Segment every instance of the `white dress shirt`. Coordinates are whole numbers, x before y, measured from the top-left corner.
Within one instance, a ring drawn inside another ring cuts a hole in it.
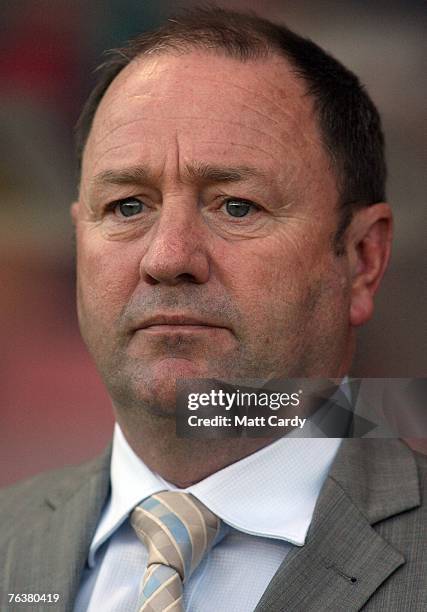
[[[184,608],[193,612],[250,612],[254,609],[275,573],[293,546],[303,546],[319,493],[341,442],[340,438],[304,438],[297,434],[283,438],[181,491],[190,492],[224,521],[227,534],[205,557],[184,586]],[[147,564],[147,550],[134,533],[128,519],[130,513],[136,505],[149,496],[162,490],[180,490],[149,469],[131,449],[117,423],[114,432],[111,466],[111,496],[103,512],[91,545],[87,564],[74,608],[75,612],[135,612],[142,578]]]

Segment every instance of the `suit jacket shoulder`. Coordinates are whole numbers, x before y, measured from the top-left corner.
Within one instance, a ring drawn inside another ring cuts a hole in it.
[[[4,541],[28,522],[34,523],[38,518],[51,508],[52,503],[56,505],[67,500],[86,480],[94,475],[100,474],[109,467],[105,454],[78,466],[71,466],[39,474],[22,482],[0,489],[0,515],[1,519],[0,530],[0,541]]]
[[[413,451],[398,439],[344,439],[320,494],[304,547],[291,551],[274,577],[256,608],[256,612],[281,612],[285,610],[316,612],[327,610],[331,612],[356,612],[360,610],[376,612],[424,611],[427,607],[427,517],[427,457]]]
[[[70,611],[87,557],[89,547],[100,513],[109,493],[109,469],[111,448],[96,459],[79,466],[46,473],[0,491],[0,609],[11,611],[15,609],[8,601],[7,593],[58,593],[60,602],[54,606],[55,612]],[[30,609],[44,609],[42,604]]]

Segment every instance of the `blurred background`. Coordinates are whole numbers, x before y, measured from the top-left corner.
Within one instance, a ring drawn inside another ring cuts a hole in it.
[[[0,337],[1,355],[0,378],[0,486],[47,469],[78,462],[95,455],[109,442],[113,424],[110,403],[80,338],[75,314],[73,238],[68,209],[76,194],[76,169],[73,147],[73,126],[94,80],[93,70],[101,59],[102,51],[120,44],[129,37],[159,24],[176,9],[197,3],[152,0],[18,0],[1,2],[0,29],[2,45],[0,56],[0,292]],[[376,377],[421,377],[427,375],[426,274],[427,253],[426,160],[425,142],[427,70],[426,4],[420,0],[397,0],[249,1],[224,2],[223,6],[254,10],[261,15],[283,21],[298,32],[311,37],[360,76],[383,115],[389,168],[389,198],[395,211],[396,233],[392,263],[378,298],[375,316],[362,332],[352,375]]]

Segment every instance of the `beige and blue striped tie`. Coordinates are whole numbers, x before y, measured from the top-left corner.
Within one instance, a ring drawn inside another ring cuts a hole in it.
[[[220,519],[211,512],[198,500],[190,494],[168,491],[163,491],[146,499],[133,510],[131,517],[131,523],[138,536],[148,549],[148,560],[147,567],[142,583],[141,597],[138,606],[138,612],[181,612],[183,608],[183,583],[197,567],[205,554],[211,547],[220,529]]]

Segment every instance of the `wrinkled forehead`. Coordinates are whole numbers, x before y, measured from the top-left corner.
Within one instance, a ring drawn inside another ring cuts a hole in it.
[[[117,154],[118,148],[137,146],[143,140],[146,147],[166,145],[179,135],[183,149],[187,151],[199,147],[198,154],[204,154],[203,145],[220,155],[228,148],[238,149],[243,156],[256,157],[261,164],[268,163],[269,155],[275,159],[281,155],[305,158],[309,163],[311,157],[325,157],[314,111],[312,98],[307,94],[305,82],[295,75],[293,69],[285,59],[277,56],[256,60],[242,61],[214,53],[195,51],[178,55],[164,53],[135,59],[115,78],[102,99],[95,116],[83,159],[83,171],[91,174],[109,163],[109,158]]]
[[[211,101],[215,99],[215,92],[226,94],[230,101],[234,99],[250,103],[251,96],[256,96],[266,106],[265,110],[267,114],[275,114],[284,108],[281,103],[294,112],[296,121],[303,115],[312,112],[312,101],[307,95],[307,88],[302,78],[298,77],[290,63],[283,57],[273,54],[268,57],[244,61],[216,52],[193,51],[176,54],[166,52],[138,57],[125,67],[113,81],[100,103],[99,112],[104,112],[115,104],[121,105],[123,93],[130,97],[142,94],[155,95],[167,99],[177,94],[184,95],[188,93],[212,96]]]

